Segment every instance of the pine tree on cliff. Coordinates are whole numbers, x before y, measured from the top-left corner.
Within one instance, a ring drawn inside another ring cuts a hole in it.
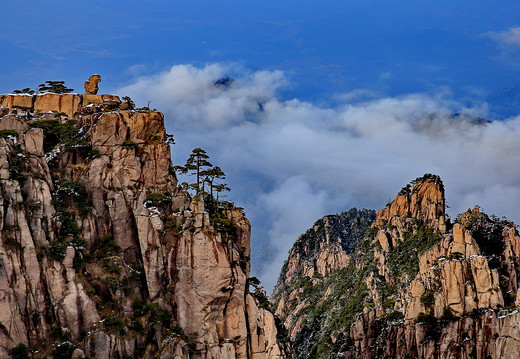
[[[197,195],[202,194],[204,189],[201,185],[201,173],[204,177],[205,170],[214,166],[208,161],[209,157],[204,149],[198,148],[192,149],[192,151],[184,166],[175,166],[175,169],[182,174],[196,175],[196,183],[189,186],[195,190]]]
[[[217,194],[216,200],[218,201],[219,199],[219,193],[222,192],[226,191],[230,191],[230,188],[224,183],[216,185],[215,184],[214,188]]]
[[[214,166],[208,161],[209,157],[205,151],[199,148],[195,148],[190,155],[184,166],[174,166],[175,170],[182,174],[196,175],[196,182],[190,184],[185,182],[180,185],[186,190],[195,190],[197,196],[200,195],[204,196],[205,201],[208,201],[212,206],[216,206],[219,199],[219,194],[224,191],[230,191],[230,188],[224,183],[218,183],[218,181],[226,178],[226,175],[219,166]]]
[[[60,94],[65,93],[69,93],[73,91],[73,89],[67,88],[64,84],[66,83],[63,81],[46,81],[45,84],[40,84],[39,87],[38,92],[48,92]]]
[[[207,183],[209,187],[209,193],[212,199],[214,197],[212,192],[217,191],[217,201],[218,199],[218,193],[226,189],[229,190],[229,188],[224,184],[215,184],[215,181],[220,179],[225,179],[226,175],[219,166],[216,166],[201,172],[201,175],[205,176],[204,183]]]

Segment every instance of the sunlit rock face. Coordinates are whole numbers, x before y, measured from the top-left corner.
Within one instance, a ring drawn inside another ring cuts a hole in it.
[[[99,89],[98,84],[101,80],[101,76],[97,74],[93,74],[84,84],[85,92],[88,94],[96,95],[97,94]]]
[[[230,205],[208,212],[202,200],[184,193],[178,187],[170,156],[170,147],[162,113],[146,110],[121,110],[122,102],[114,95],[45,94],[32,95],[0,95],[0,232],[0,357],[7,358],[28,346],[36,359],[60,355],[97,358],[283,358],[277,343],[277,331],[273,314],[259,307],[257,300],[249,292],[250,225],[241,210]],[[212,216],[216,213],[228,223],[226,229],[216,228]]]
[[[403,188],[393,201],[378,212],[370,228],[351,252],[343,251],[346,258],[343,267],[336,265],[336,261],[329,261],[330,269],[325,269],[314,260],[311,271],[304,264],[297,268],[305,243],[298,240],[290,253],[274,294],[278,314],[285,323],[291,337],[293,351],[297,358],[368,358],[381,357],[404,358],[512,358],[520,353],[520,316],[517,310],[520,262],[520,239],[515,224],[480,212],[477,208],[462,214],[452,222],[445,215],[444,185],[438,176],[428,174],[417,179]],[[314,239],[315,247],[326,247],[330,240],[326,234]]]

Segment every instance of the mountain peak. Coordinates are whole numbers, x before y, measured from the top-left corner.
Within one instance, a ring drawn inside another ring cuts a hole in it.
[[[395,225],[402,218],[411,218],[423,221],[430,226],[443,232],[446,230],[445,219],[445,195],[443,182],[439,176],[431,174],[427,174],[414,180],[404,187],[400,191],[393,201],[389,202],[386,207],[378,211],[373,226]]]
[[[287,327],[295,358],[367,358],[380,357],[403,358],[492,357],[507,357],[520,350],[517,328],[520,322],[520,284],[518,275],[520,266],[520,238],[515,225],[511,222],[483,212],[476,208],[456,217],[453,225],[446,229],[444,186],[439,176],[426,174],[404,187],[388,205],[377,213],[376,220],[362,240],[357,242],[354,249],[344,253],[343,266],[336,266],[327,272],[297,271],[292,274],[289,281],[280,282],[273,296],[279,317]],[[288,264],[299,263],[291,249]],[[319,243],[329,243],[329,238],[317,236],[314,240]]]

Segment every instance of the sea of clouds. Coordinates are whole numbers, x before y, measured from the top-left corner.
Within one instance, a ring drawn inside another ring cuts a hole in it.
[[[200,147],[207,151],[213,164],[220,166],[227,174],[226,181],[232,190],[228,198],[244,208],[252,224],[253,274],[259,277],[267,290],[272,289],[289,249],[298,236],[324,215],[347,210],[352,207],[380,209],[408,182],[426,173],[439,174],[444,182],[451,217],[478,204],[487,212],[506,217],[520,224],[520,116],[492,122],[484,121],[487,114],[486,103],[474,108],[466,108],[452,99],[449,89],[443,88],[435,93],[405,95],[397,97],[377,97],[368,90],[360,89],[336,96],[337,106],[324,106],[295,99],[281,99],[279,93],[292,82],[280,71],[250,71],[236,64],[210,64],[203,67],[188,65],[174,65],[167,71],[148,76],[137,77],[132,83],[117,92],[122,96],[129,96],[140,106],[149,105],[165,114],[167,130],[175,136],[176,144],[171,148],[174,164],[183,164],[193,148]],[[228,86],[215,86],[215,81],[229,75],[235,80]]]

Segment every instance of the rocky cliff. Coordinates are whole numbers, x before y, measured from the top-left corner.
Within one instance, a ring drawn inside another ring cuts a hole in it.
[[[273,303],[277,315],[283,319],[290,338],[297,353],[300,348],[295,344],[299,341],[297,338],[306,324],[307,317],[306,313],[313,310],[312,307],[318,305],[320,299],[317,293],[326,294],[317,289],[325,278],[333,277],[338,270],[348,266],[351,254],[369,229],[376,215],[375,211],[353,209],[334,215],[328,215],[319,220],[305,233],[301,235],[290,250],[288,258],[283,265],[279,279],[272,296]],[[305,351],[310,350],[306,346]]]
[[[310,277],[317,275],[326,276],[337,269],[345,267],[348,263],[348,256],[365,234],[375,217],[375,211],[363,209],[363,210],[352,209],[336,215],[328,215],[317,221],[305,234],[301,235],[290,250],[289,257],[281,271],[281,281],[277,287],[278,291],[282,284],[292,282],[296,276],[304,275]]]
[[[452,225],[445,217],[444,188],[439,176],[425,175],[403,188],[396,198],[378,213],[372,226],[348,257],[343,268],[330,270],[329,274],[309,276],[302,272],[285,282],[288,276],[282,275],[275,291],[277,310],[291,335],[295,357],[304,358],[509,358],[520,356],[520,315],[517,309],[520,304],[518,297],[520,261],[519,253],[520,239],[515,224],[480,212],[478,208],[461,214]],[[327,243],[327,239],[322,237],[320,242]],[[293,248],[291,255],[298,251]]]
[[[111,95],[45,94],[0,96],[0,291],[0,357],[32,358],[245,358],[280,358],[275,321],[271,313],[259,307],[257,300],[248,292],[250,225],[241,210],[228,203],[220,203],[209,211],[201,198],[191,196],[179,189],[170,157],[170,148],[162,114],[147,109],[133,110],[131,104]]]

